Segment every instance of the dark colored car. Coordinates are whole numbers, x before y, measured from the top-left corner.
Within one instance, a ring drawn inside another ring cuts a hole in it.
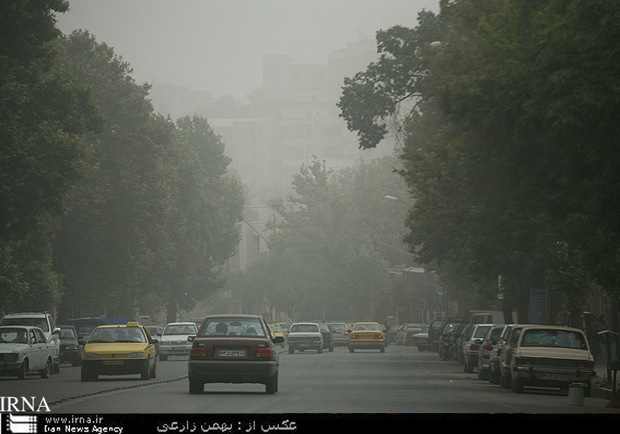
[[[196,336],[187,338],[193,342],[188,365],[189,392],[193,394],[200,393],[204,390],[204,385],[208,383],[254,383],[265,384],[267,394],[272,394],[278,391],[279,355],[275,345],[284,342],[282,337],[273,337],[267,324],[261,316],[236,314],[208,315],[203,321]]]
[[[77,331],[73,325],[57,325],[60,330],[60,362],[70,362],[74,367],[80,366],[81,360],[81,347],[78,341]]]
[[[327,323],[323,322],[317,322],[321,331],[323,338],[323,349],[327,349],[328,351],[333,352],[334,350],[334,338],[331,327]]]

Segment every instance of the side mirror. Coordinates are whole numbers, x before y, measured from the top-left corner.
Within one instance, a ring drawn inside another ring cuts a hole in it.
[[[59,328],[54,328],[52,332],[52,334],[59,335],[60,335],[61,329]]]
[[[194,341],[196,337],[195,335],[191,335],[187,337],[187,341],[190,342],[194,342]]]
[[[284,342],[284,338],[282,336],[278,336],[274,338],[273,339],[273,343],[282,343]]]

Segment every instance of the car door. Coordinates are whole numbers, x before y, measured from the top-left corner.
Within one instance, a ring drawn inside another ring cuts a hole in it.
[[[47,341],[45,337],[41,331],[36,329],[29,329],[29,343],[30,341],[29,350],[29,370],[34,371],[41,370],[45,365],[45,357],[46,353]]]

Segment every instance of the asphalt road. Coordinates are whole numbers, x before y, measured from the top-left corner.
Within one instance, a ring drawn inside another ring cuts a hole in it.
[[[80,368],[62,364],[61,372],[46,379],[33,375],[21,381],[7,377],[0,377],[0,395],[4,397],[34,397],[35,401],[45,400],[51,414],[95,414],[118,415],[144,414],[157,415],[271,415],[326,416],[351,415],[368,421],[369,415],[388,415],[401,417],[448,417],[452,415],[609,415],[614,417],[620,415],[620,409],[606,407],[609,401],[596,397],[585,398],[583,405],[573,405],[566,394],[554,391],[528,390],[519,394],[478,379],[476,374],[465,373],[457,361],[441,361],[436,353],[419,352],[413,347],[390,345],[385,353],[369,350],[350,353],[344,347],[320,354],[312,352],[281,353],[279,391],[273,395],[266,395],[262,385],[206,384],[204,394],[189,395],[186,375],[187,361],[180,358],[172,358],[165,362],[158,362],[157,378],[145,381],[136,376],[102,377],[96,382],[80,382]]]

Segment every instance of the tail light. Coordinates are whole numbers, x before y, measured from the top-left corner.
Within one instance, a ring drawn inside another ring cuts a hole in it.
[[[207,351],[205,347],[195,346],[191,348],[190,354],[190,358],[206,358],[207,354]]]
[[[578,368],[589,369],[594,369],[594,362],[592,361],[577,361],[576,363],[576,367]]]
[[[470,349],[475,351],[479,350],[480,346],[481,345],[472,343],[470,347]]]
[[[484,349],[488,351],[492,351],[493,349],[493,345],[487,343],[486,342],[483,346]]]
[[[256,353],[256,358],[273,358],[273,353],[270,347],[258,347]]]

